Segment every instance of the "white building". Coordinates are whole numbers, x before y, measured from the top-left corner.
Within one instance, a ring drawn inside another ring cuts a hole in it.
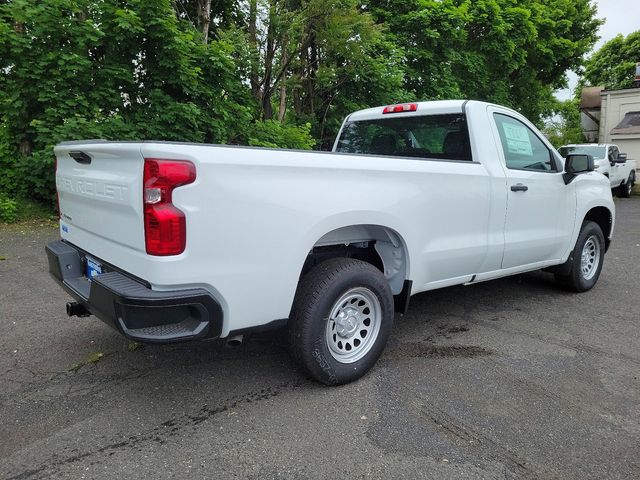
[[[613,143],[618,145],[621,152],[627,153],[629,157],[640,161],[640,61],[636,66],[635,78],[632,88],[613,90],[606,90],[602,87],[584,87],[581,92],[581,98],[580,105],[582,130],[587,143]]]
[[[613,143],[618,145],[621,152],[626,152],[629,157],[640,161],[640,87],[620,90],[604,90],[600,92],[601,103],[598,143]]]

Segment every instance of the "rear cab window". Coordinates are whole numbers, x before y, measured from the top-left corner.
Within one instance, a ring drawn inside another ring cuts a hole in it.
[[[346,122],[343,128],[335,150],[342,153],[393,156],[400,157],[465,161],[472,161],[467,123],[465,115],[461,114],[446,114],[381,118]]]

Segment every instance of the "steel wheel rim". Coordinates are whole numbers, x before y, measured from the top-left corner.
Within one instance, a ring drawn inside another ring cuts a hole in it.
[[[581,258],[581,269],[582,275],[585,280],[589,280],[593,278],[598,268],[601,252],[600,244],[597,238],[593,235],[588,238],[583,247]]]
[[[326,328],[326,341],[333,358],[341,363],[354,363],[361,359],[371,350],[379,334],[382,317],[382,308],[378,297],[370,290],[364,287],[357,287],[349,290],[340,297],[332,306]]]

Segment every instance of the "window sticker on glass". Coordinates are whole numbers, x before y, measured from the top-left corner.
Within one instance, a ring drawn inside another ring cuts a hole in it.
[[[525,126],[503,122],[502,126],[505,136],[509,153],[513,153],[522,155],[533,156],[533,150],[527,129]]]

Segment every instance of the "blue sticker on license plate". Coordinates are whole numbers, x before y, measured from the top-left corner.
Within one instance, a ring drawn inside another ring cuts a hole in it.
[[[86,256],[86,277],[90,280],[97,275],[102,274],[102,265],[98,262]]]

